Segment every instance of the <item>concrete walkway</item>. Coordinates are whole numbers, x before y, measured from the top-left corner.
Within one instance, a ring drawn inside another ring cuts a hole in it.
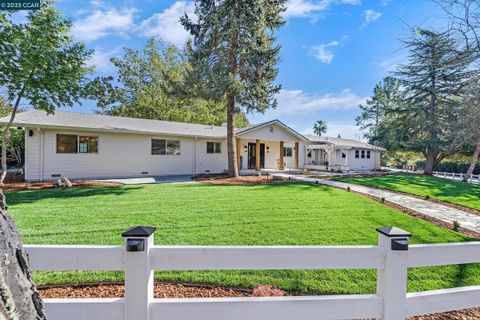
[[[178,183],[196,183],[192,179],[191,180],[192,176],[181,175],[179,176],[155,176],[149,177],[127,178],[120,178],[108,179],[96,180],[96,181],[121,183],[127,185],[150,184]]]
[[[450,223],[456,220],[460,223],[460,226],[471,231],[480,232],[480,216],[447,206],[420,199],[414,197],[393,192],[381,189],[377,189],[366,186],[329,180],[320,179],[297,175],[281,174],[275,174],[272,176],[286,179],[330,186],[345,189],[349,187],[352,191],[384,199],[390,202],[431,217]]]

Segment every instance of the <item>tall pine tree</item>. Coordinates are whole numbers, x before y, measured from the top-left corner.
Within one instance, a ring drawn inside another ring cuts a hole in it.
[[[281,14],[285,9],[285,0],[195,0],[195,19],[185,15],[180,21],[193,37],[192,48],[192,63],[196,72],[208,85],[211,97],[218,100],[226,99],[228,159],[228,169],[230,177],[238,176],[238,165],[236,161],[236,144],[234,135],[235,125],[234,116],[237,110],[242,109],[248,112],[263,112],[269,108],[275,108],[277,103],[275,96],[280,90],[282,86],[273,83],[278,73],[276,66],[278,60],[280,47],[274,44],[275,40],[274,31],[284,23]]]
[[[459,44],[449,33],[436,32],[422,29],[417,31],[413,37],[405,42],[406,46],[409,50],[409,63],[400,67],[395,74],[401,79],[402,88],[405,92],[405,99],[395,111],[395,128],[390,129],[402,133],[396,137],[402,144],[402,148],[422,152],[426,159],[424,174],[431,175],[435,167],[442,159],[456,151],[454,141],[455,124],[460,114],[460,97],[471,76],[469,67],[474,59],[470,52],[458,52]]]

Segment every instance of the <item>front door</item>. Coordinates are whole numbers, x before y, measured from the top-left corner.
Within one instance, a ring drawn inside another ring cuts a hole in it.
[[[248,143],[248,169],[256,169],[256,144],[254,143]],[[261,169],[265,168],[265,144],[261,143],[260,146],[260,167]]]

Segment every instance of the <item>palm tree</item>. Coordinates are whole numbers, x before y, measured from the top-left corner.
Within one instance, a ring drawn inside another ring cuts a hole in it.
[[[327,129],[327,125],[325,121],[321,120],[319,120],[314,124],[313,129],[314,134],[320,136],[325,133],[326,133]]]

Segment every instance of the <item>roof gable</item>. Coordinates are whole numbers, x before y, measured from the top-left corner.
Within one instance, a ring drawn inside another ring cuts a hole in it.
[[[270,126],[282,130],[290,136],[294,138],[294,140],[298,140],[307,141],[308,139],[279,120],[276,119],[274,120],[262,123],[248,127],[239,129],[235,132],[237,137],[251,137],[249,138],[257,137],[257,133],[261,137],[268,140],[269,139],[264,137],[270,135],[266,132],[272,133],[272,140],[282,140],[279,134],[274,134],[275,132],[270,132]],[[285,140],[289,140],[292,138],[284,139]]]

